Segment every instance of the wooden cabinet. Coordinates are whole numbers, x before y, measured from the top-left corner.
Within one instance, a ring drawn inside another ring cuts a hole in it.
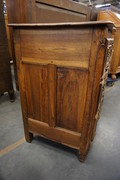
[[[11,73],[10,64],[10,58],[8,49],[8,45],[6,33],[4,17],[3,10],[3,4],[2,0],[0,2],[0,95],[4,93],[4,92],[8,92],[11,100],[15,99],[14,98],[14,93],[13,89]]]
[[[76,22],[87,21],[91,19],[92,17],[92,8],[82,3],[79,3],[73,2],[70,0],[50,0],[52,1],[46,0],[6,0],[7,9],[8,17],[8,22],[11,23],[30,23],[34,22],[42,23],[46,23],[51,22],[49,23],[56,22]],[[14,16],[13,14],[14,11]]]
[[[8,23],[36,23],[36,22],[40,23],[44,23],[63,22],[76,22],[87,21],[91,19],[93,14],[92,13],[92,8],[87,6],[82,3],[77,3],[73,2],[70,0],[49,0],[6,0],[7,11],[8,19]],[[14,51],[12,41],[13,43],[12,33],[12,29],[10,29],[11,41],[11,49],[13,50],[12,52],[14,64],[15,73],[16,85],[18,88],[18,84],[16,70],[16,63],[14,55]]]
[[[54,23],[61,22],[77,22],[86,21],[91,19],[92,12],[92,8],[82,3],[77,3],[70,0],[63,0],[65,1],[57,0],[59,1],[54,0],[48,1],[50,0],[36,0],[32,1],[32,6],[30,6],[30,1],[27,8],[28,9],[28,13],[32,16],[30,17],[29,15],[28,19],[29,21],[41,23],[49,23],[56,22]],[[34,12],[31,15],[31,13],[33,8],[34,10]]]
[[[112,38],[107,39],[107,34],[109,31],[109,38],[112,34],[111,31],[113,27],[113,23],[99,23],[95,22],[91,23],[87,23],[47,24],[12,24],[14,31],[14,39],[17,63],[17,67],[19,80],[21,102],[22,108],[23,118],[25,133],[25,137],[28,142],[31,142],[33,133],[36,133],[49,139],[71,147],[77,149],[80,153],[80,161],[84,160],[94,135],[96,124],[102,104],[104,94],[104,90],[111,58],[113,42]]]
[[[116,79],[116,74],[119,73],[120,73],[120,14],[114,12],[110,10],[106,10],[108,11],[100,11],[98,14],[98,20],[109,20],[113,22],[115,24],[116,30],[114,37],[114,50],[112,60],[110,70],[111,75],[112,73],[112,78],[115,79]]]

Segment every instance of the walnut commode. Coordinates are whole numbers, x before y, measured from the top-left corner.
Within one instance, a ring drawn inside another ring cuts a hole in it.
[[[14,39],[17,63],[17,66],[19,81],[21,102],[25,134],[25,137],[28,142],[31,142],[33,134],[38,134],[52,140],[76,149],[79,151],[79,157],[80,161],[83,161],[87,153],[94,135],[96,125],[103,100],[105,86],[111,59],[113,42],[112,35],[113,24],[110,22],[89,22],[85,23],[70,23],[36,24],[12,24],[14,31]]]

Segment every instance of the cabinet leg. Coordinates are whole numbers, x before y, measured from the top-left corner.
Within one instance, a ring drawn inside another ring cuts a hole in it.
[[[14,90],[10,90],[9,92],[8,90],[9,98],[10,98],[10,102],[14,102],[15,100]]]
[[[28,132],[29,133],[25,133],[25,138],[27,142],[31,143],[33,139],[33,134]]]
[[[84,162],[85,161],[85,157],[87,157],[79,152],[81,151],[78,151],[78,158],[80,162]]]
[[[115,80],[116,78],[116,74],[112,74],[112,79]]]

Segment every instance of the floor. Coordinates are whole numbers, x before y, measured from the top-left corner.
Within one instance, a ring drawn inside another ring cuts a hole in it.
[[[101,117],[98,123],[97,128],[96,135],[89,152],[84,163],[79,162],[75,151],[71,149],[53,142],[44,139],[39,137],[35,137],[31,144],[26,142],[25,143],[23,128],[21,111],[20,104],[19,94],[20,93],[16,92],[16,99],[14,103],[10,103],[7,94],[6,94],[0,98],[0,180],[65,180],[120,180],[120,80],[114,86],[106,89],[104,102],[101,114]]]

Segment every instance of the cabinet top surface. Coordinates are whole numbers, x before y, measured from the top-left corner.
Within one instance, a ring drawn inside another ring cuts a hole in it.
[[[120,14],[116,12],[109,10],[105,10],[107,11],[100,11],[98,14],[100,20],[108,20],[113,22],[115,26],[116,27],[120,27]]]
[[[22,28],[23,26],[23,28],[26,27],[46,27],[65,26],[63,27],[68,26],[92,26],[90,27],[94,26],[98,27],[96,26],[106,26],[110,28],[111,30],[114,26],[113,22],[109,21],[90,21],[88,22],[82,22],[78,23],[78,21],[76,24],[76,22],[60,23],[29,23],[19,24],[21,23],[17,24],[19,23],[15,24],[9,24],[9,26],[11,26],[15,28],[16,27]]]

